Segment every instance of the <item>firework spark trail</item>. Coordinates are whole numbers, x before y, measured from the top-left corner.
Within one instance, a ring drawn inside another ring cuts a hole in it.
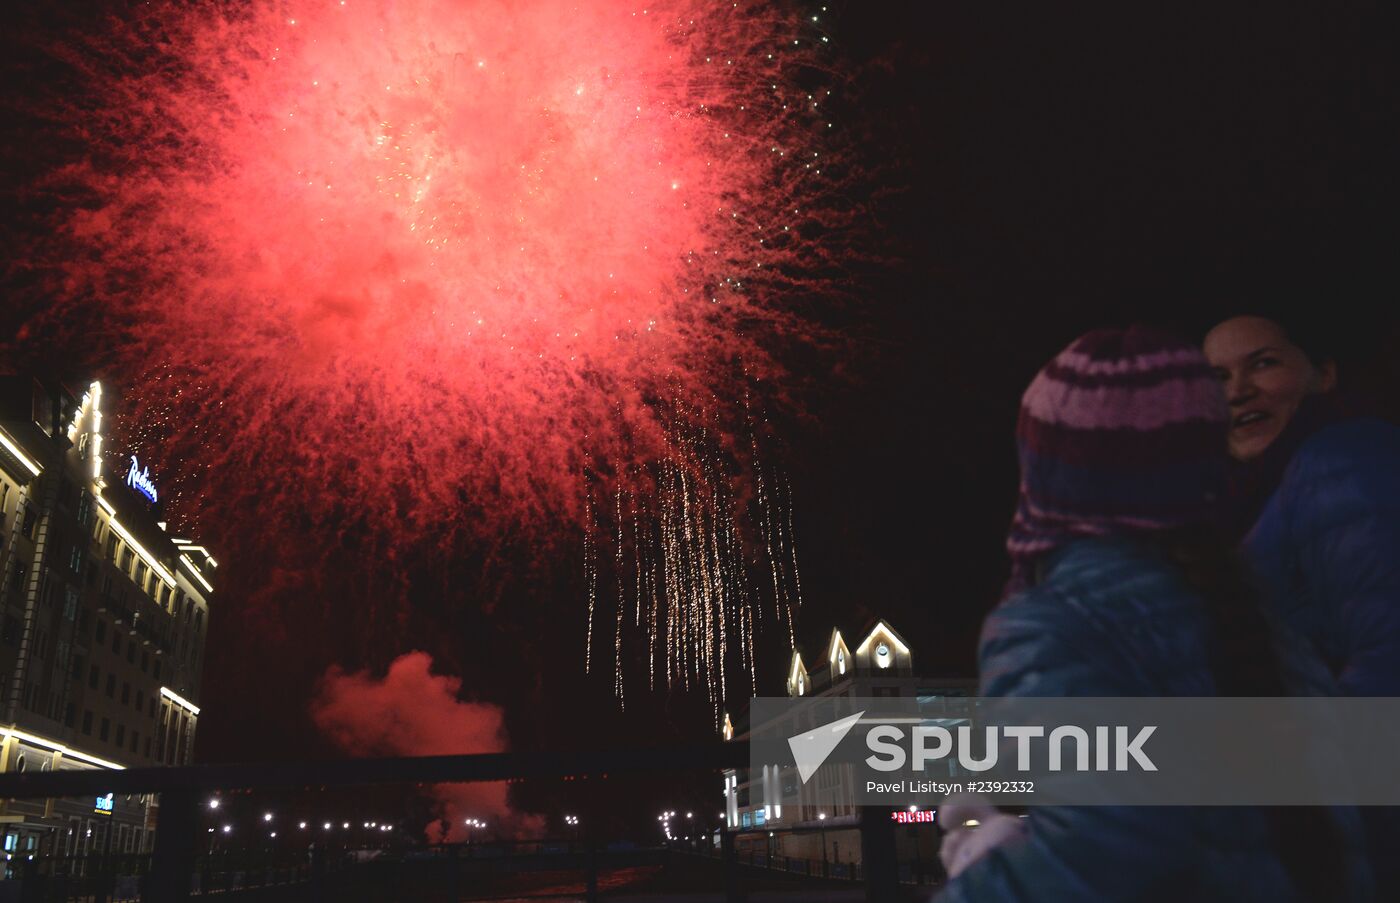
[[[646,495],[654,507],[642,518],[639,495],[626,506],[615,493],[609,524],[597,519],[586,533],[591,536],[613,535],[612,566],[617,587],[613,613],[619,633],[628,607],[648,609],[640,644],[649,686],[703,691],[718,720],[722,705],[739,689],[729,684],[731,664],[748,675],[747,690],[757,687],[754,665],[755,619],[762,607],[753,603],[767,595],[759,588],[772,583],[775,618],[789,640],[801,596],[788,480],[779,472],[766,478],[775,488],[766,494],[755,492],[746,499],[736,498],[733,487],[764,471],[747,457],[760,449],[756,434],[750,434],[743,452],[706,426],[707,414],[673,395],[667,429],[669,452],[665,459],[632,475],[629,484],[653,483],[654,490]],[[614,639],[613,692],[625,700],[630,666],[622,660],[626,645],[618,632]],[[753,558],[746,556],[742,522],[757,531]],[[590,586],[598,579],[598,558],[584,559]],[[641,529],[638,523],[655,520],[656,531]],[[736,643],[730,646],[730,629],[737,631]],[[628,586],[635,587],[636,596],[629,599]]]
[[[587,498],[587,509],[589,513],[589,522],[583,533],[585,577],[588,605],[588,611],[585,650],[585,674],[592,672],[592,649],[593,631],[597,598],[597,589],[596,542],[593,538],[592,524],[595,520],[593,513],[592,496],[590,492]]]
[[[625,549],[622,501],[623,490],[619,487],[616,493],[616,523],[617,537],[615,555],[617,590],[614,647],[614,694],[625,703],[625,697],[623,687],[623,664],[622,645],[624,613],[626,600],[624,586],[624,561]]]
[[[755,548],[782,548],[769,491],[758,490],[761,511],[738,514],[750,492],[722,486],[762,474],[758,454],[734,467],[733,443],[689,430],[685,419],[716,418],[715,433],[737,436],[751,413],[730,401],[761,382],[767,402],[780,403],[783,368],[772,349],[815,340],[815,326],[792,312],[787,299],[831,294],[853,215],[825,174],[833,125],[823,107],[830,81],[819,10],[762,3],[670,0],[640,8],[612,0],[233,0],[197,5],[147,3],[52,51],[70,71],[77,101],[57,101],[44,119],[68,123],[67,142],[82,148],[32,188],[52,198],[52,232],[21,252],[46,309],[25,329],[63,335],[63,323],[101,321],[110,352],[105,366],[133,388],[115,437],[161,469],[174,525],[217,537],[234,559],[258,560],[268,523],[335,532],[348,505],[383,549],[436,542],[444,553],[506,533],[546,541],[583,529],[588,605],[585,669],[592,670],[599,595],[600,542],[635,548],[656,539],[650,648],[664,639],[666,680],[712,682],[729,646],[716,630],[737,629],[740,666],[753,674],[756,606],[735,516],[762,519]],[[606,530],[608,493],[624,493],[656,523]],[[791,629],[792,603],[774,569],[777,618]],[[598,469],[599,505],[587,498],[589,469]]]

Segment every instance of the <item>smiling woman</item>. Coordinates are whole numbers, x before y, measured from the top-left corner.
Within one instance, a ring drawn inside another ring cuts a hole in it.
[[[1336,386],[1336,366],[1331,359],[1312,355],[1296,344],[1278,323],[1260,316],[1237,316],[1222,322],[1207,335],[1203,349],[1224,386],[1231,411],[1229,451],[1239,461],[1251,460],[1266,450],[1282,432],[1307,397],[1331,391]]]
[[[1301,634],[1312,640],[1346,692],[1355,695],[1393,695],[1400,692],[1400,572],[1392,551],[1400,545],[1400,429],[1378,419],[1356,416],[1334,390],[1339,382],[1334,361],[1306,346],[1308,338],[1262,316],[1236,316],[1217,325],[1206,337],[1203,350],[1225,387],[1231,413],[1229,448],[1237,463],[1232,489],[1234,515],[1255,569],[1267,584],[1276,612]]]
[[[1319,354],[1305,352],[1303,334],[1292,335],[1276,321],[1256,316],[1238,316],[1218,324],[1205,338],[1204,351],[1225,385],[1231,410],[1230,451],[1237,463],[1232,495],[1233,509],[1244,537],[1244,550],[1265,589],[1265,599],[1279,619],[1313,643],[1345,694],[1359,696],[1400,695],[1400,566],[1393,551],[1400,547],[1400,429],[1379,419],[1354,416],[1337,400],[1335,363]],[[1390,899],[1400,884],[1400,871],[1389,852],[1400,842],[1400,820],[1390,809],[1363,810],[1381,897]]]

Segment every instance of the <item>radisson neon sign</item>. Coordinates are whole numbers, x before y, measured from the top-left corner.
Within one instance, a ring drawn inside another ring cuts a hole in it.
[[[154,482],[150,476],[148,467],[142,468],[139,464],[137,456],[131,455],[131,464],[127,477],[127,485],[140,493],[153,503],[157,501],[157,490]]]

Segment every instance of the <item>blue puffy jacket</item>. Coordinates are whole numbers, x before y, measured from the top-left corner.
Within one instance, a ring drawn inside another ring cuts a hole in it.
[[[1265,584],[1271,602],[1282,620],[1313,642],[1337,678],[1343,694],[1362,696],[1400,696],[1400,428],[1375,419],[1358,419],[1328,426],[1308,438],[1293,456],[1280,483],[1245,541],[1246,554]]]
[[[1203,602],[1158,550],[1123,538],[1075,541],[1047,558],[1040,583],[999,606],[985,622],[979,652],[983,696],[1218,696],[1207,658],[1205,639],[1209,628]],[[959,875],[938,898],[943,903],[970,901],[1271,901],[1302,899],[1276,848],[1265,812],[1254,808],[1159,807],[1044,807],[1031,807],[1025,836],[993,849]],[[1344,839],[1345,873],[1336,876],[1334,900],[1371,899],[1371,877],[1356,809],[1327,810]],[[1305,644],[1280,636],[1276,644],[1286,686],[1301,696],[1328,692],[1330,680]]]

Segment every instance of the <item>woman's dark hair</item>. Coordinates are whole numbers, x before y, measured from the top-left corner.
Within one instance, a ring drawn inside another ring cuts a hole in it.
[[[1316,316],[1287,311],[1245,306],[1213,319],[1202,333],[1202,337],[1220,323],[1239,317],[1255,317],[1269,321],[1277,325],[1292,344],[1301,350],[1315,367],[1337,362],[1339,341],[1333,324]]]
[[[1291,695],[1274,640],[1274,630],[1263,610],[1259,594],[1233,544],[1211,529],[1169,531],[1158,536],[1158,545],[1204,601],[1210,628],[1208,658],[1219,696],[1239,697]],[[1307,900],[1324,900],[1330,897],[1344,871],[1344,851],[1329,813],[1317,807],[1283,806],[1266,808],[1277,849],[1288,872]]]

